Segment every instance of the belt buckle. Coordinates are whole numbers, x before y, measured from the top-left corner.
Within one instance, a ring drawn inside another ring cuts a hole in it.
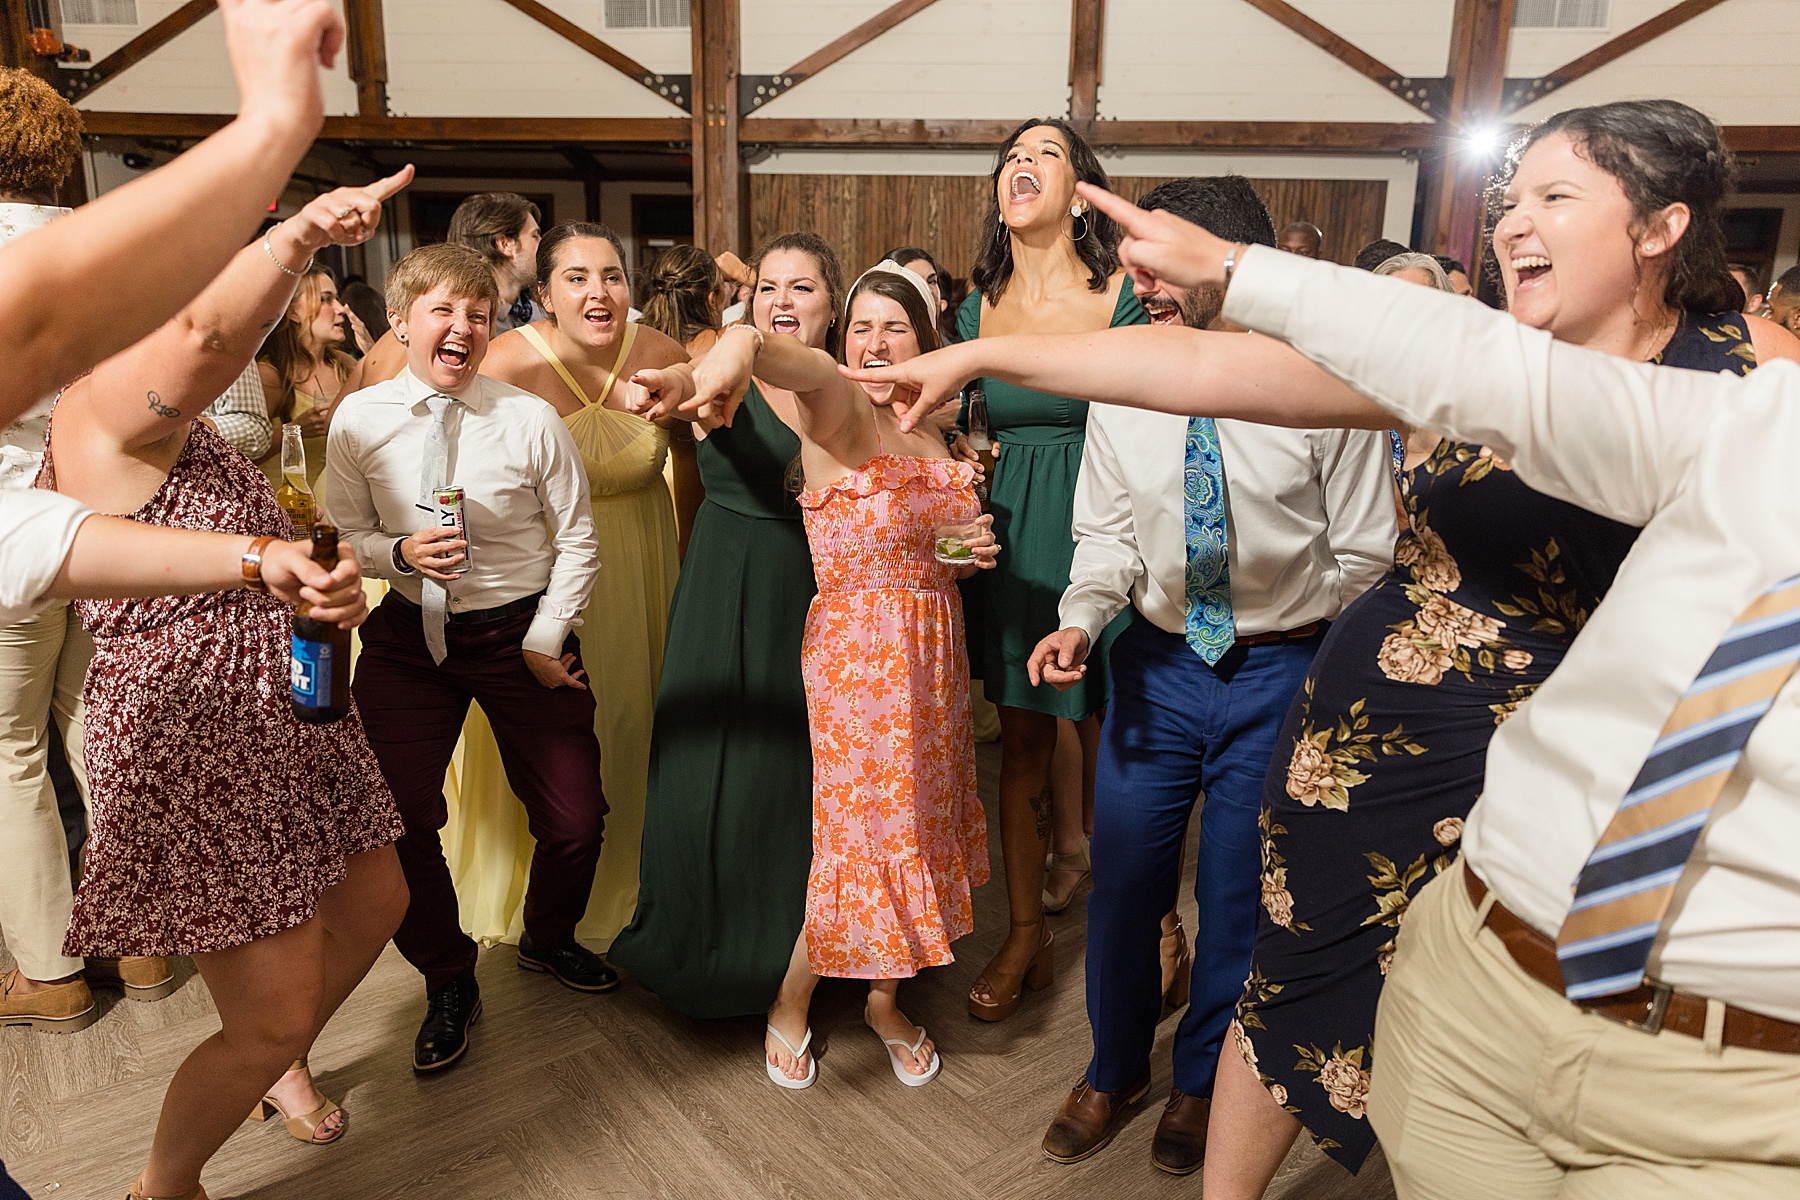
[[[1621,1019],[1621,1023],[1631,1028],[1636,1029],[1651,1035],[1657,1035],[1662,1031],[1667,1010],[1674,992],[1673,988],[1665,983],[1646,979],[1645,983],[1651,990],[1652,994],[1645,1019],[1641,1022],[1628,1019]]]

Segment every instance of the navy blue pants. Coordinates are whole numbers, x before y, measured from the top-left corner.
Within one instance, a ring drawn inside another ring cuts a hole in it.
[[[5,1171],[4,1164],[0,1162],[0,1200],[30,1200],[30,1198]]]
[[[1088,904],[1086,979],[1088,1009],[1095,1050],[1086,1076],[1096,1091],[1124,1091],[1147,1071],[1161,1007],[1159,944],[1161,918],[1175,905],[1181,851],[1196,797],[1204,789],[1195,890],[1199,918],[1191,932],[1194,958],[1190,1004],[1179,1025],[1174,1051],[1174,1085],[1188,1095],[1210,1096],[1221,1045],[1250,966],[1260,893],[1260,814],[1263,785],[1279,729],[1322,638],[1231,649],[1216,666],[1209,666],[1178,636],[1135,614],[1110,651],[1111,696],[1100,739],[1091,854],[1094,884]]]

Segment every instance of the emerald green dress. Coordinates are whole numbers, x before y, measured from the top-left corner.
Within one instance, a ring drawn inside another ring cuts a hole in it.
[[[707,1018],[764,1013],[773,1001],[801,929],[812,850],[812,760],[800,655],[805,619],[817,587],[798,502],[786,487],[787,470],[800,451],[800,443],[752,384],[730,427],[716,429],[698,444],[698,465],[706,491],[671,605],[651,746],[638,904],[608,955],[677,1012]]]
[[[1073,500],[1085,443],[1087,402],[982,378],[992,432],[1003,446],[989,491],[994,535],[1002,548],[995,566],[963,584],[972,678],[983,679],[985,697],[996,705],[1026,709],[1078,721],[1105,706],[1108,686],[1105,665],[1112,640],[1129,617],[1123,613],[1102,634],[1089,659],[1090,668],[1082,681],[1064,693],[1047,684],[1032,687],[1025,665],[1040,640],[1060,628],[1058,602],[1069,584],[1074,545],[1072,530]],[[1110,325],[1114,327],[1149,323],[1128,278],[1122,284]],[[982,293],[974,290],[958,312],[958,330],[964,341],[979,338]]]

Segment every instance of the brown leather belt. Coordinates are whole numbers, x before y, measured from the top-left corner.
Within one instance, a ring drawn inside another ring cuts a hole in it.
[[[1287,631],[1273,631],[1237,637],[1234,646],[1257,646],[1309,639],[1325,630],[1329,624],[1322,620],[1316,620],[1305,625]]]
[[[1665,1030],[1704,1039],[1708,1001],[1678,992],[1661,983],[1646,983],[1631,991],[1599,999],[1574,1001],[1579,1007],[1652,1035]],[[1496,898],[1483,924],[1498,936],[1516,963],[1533,979],[1561,995],[1564,987],[1553,941],[1511,913]],[[1800,1053],[1800,1025],[1726,1006],[1723,1039],[1725,1045],[1785,1053]],[[1463,872],[1469,897],[1478,908],[1489,892],[1487,887],[1465,863]]]

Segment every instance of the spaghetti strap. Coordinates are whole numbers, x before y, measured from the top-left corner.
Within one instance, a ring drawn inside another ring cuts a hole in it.
[[[614,363],[600,394],[595,403],[603,405],[608,397],[631,353],[639,327],[636,323],[627,322],[622,342]]]
[[[530,323],[518,327],[519,331],[525,339],[552,367],[584,407],[592,403],[574,376],[555,354],[542,334]]]

